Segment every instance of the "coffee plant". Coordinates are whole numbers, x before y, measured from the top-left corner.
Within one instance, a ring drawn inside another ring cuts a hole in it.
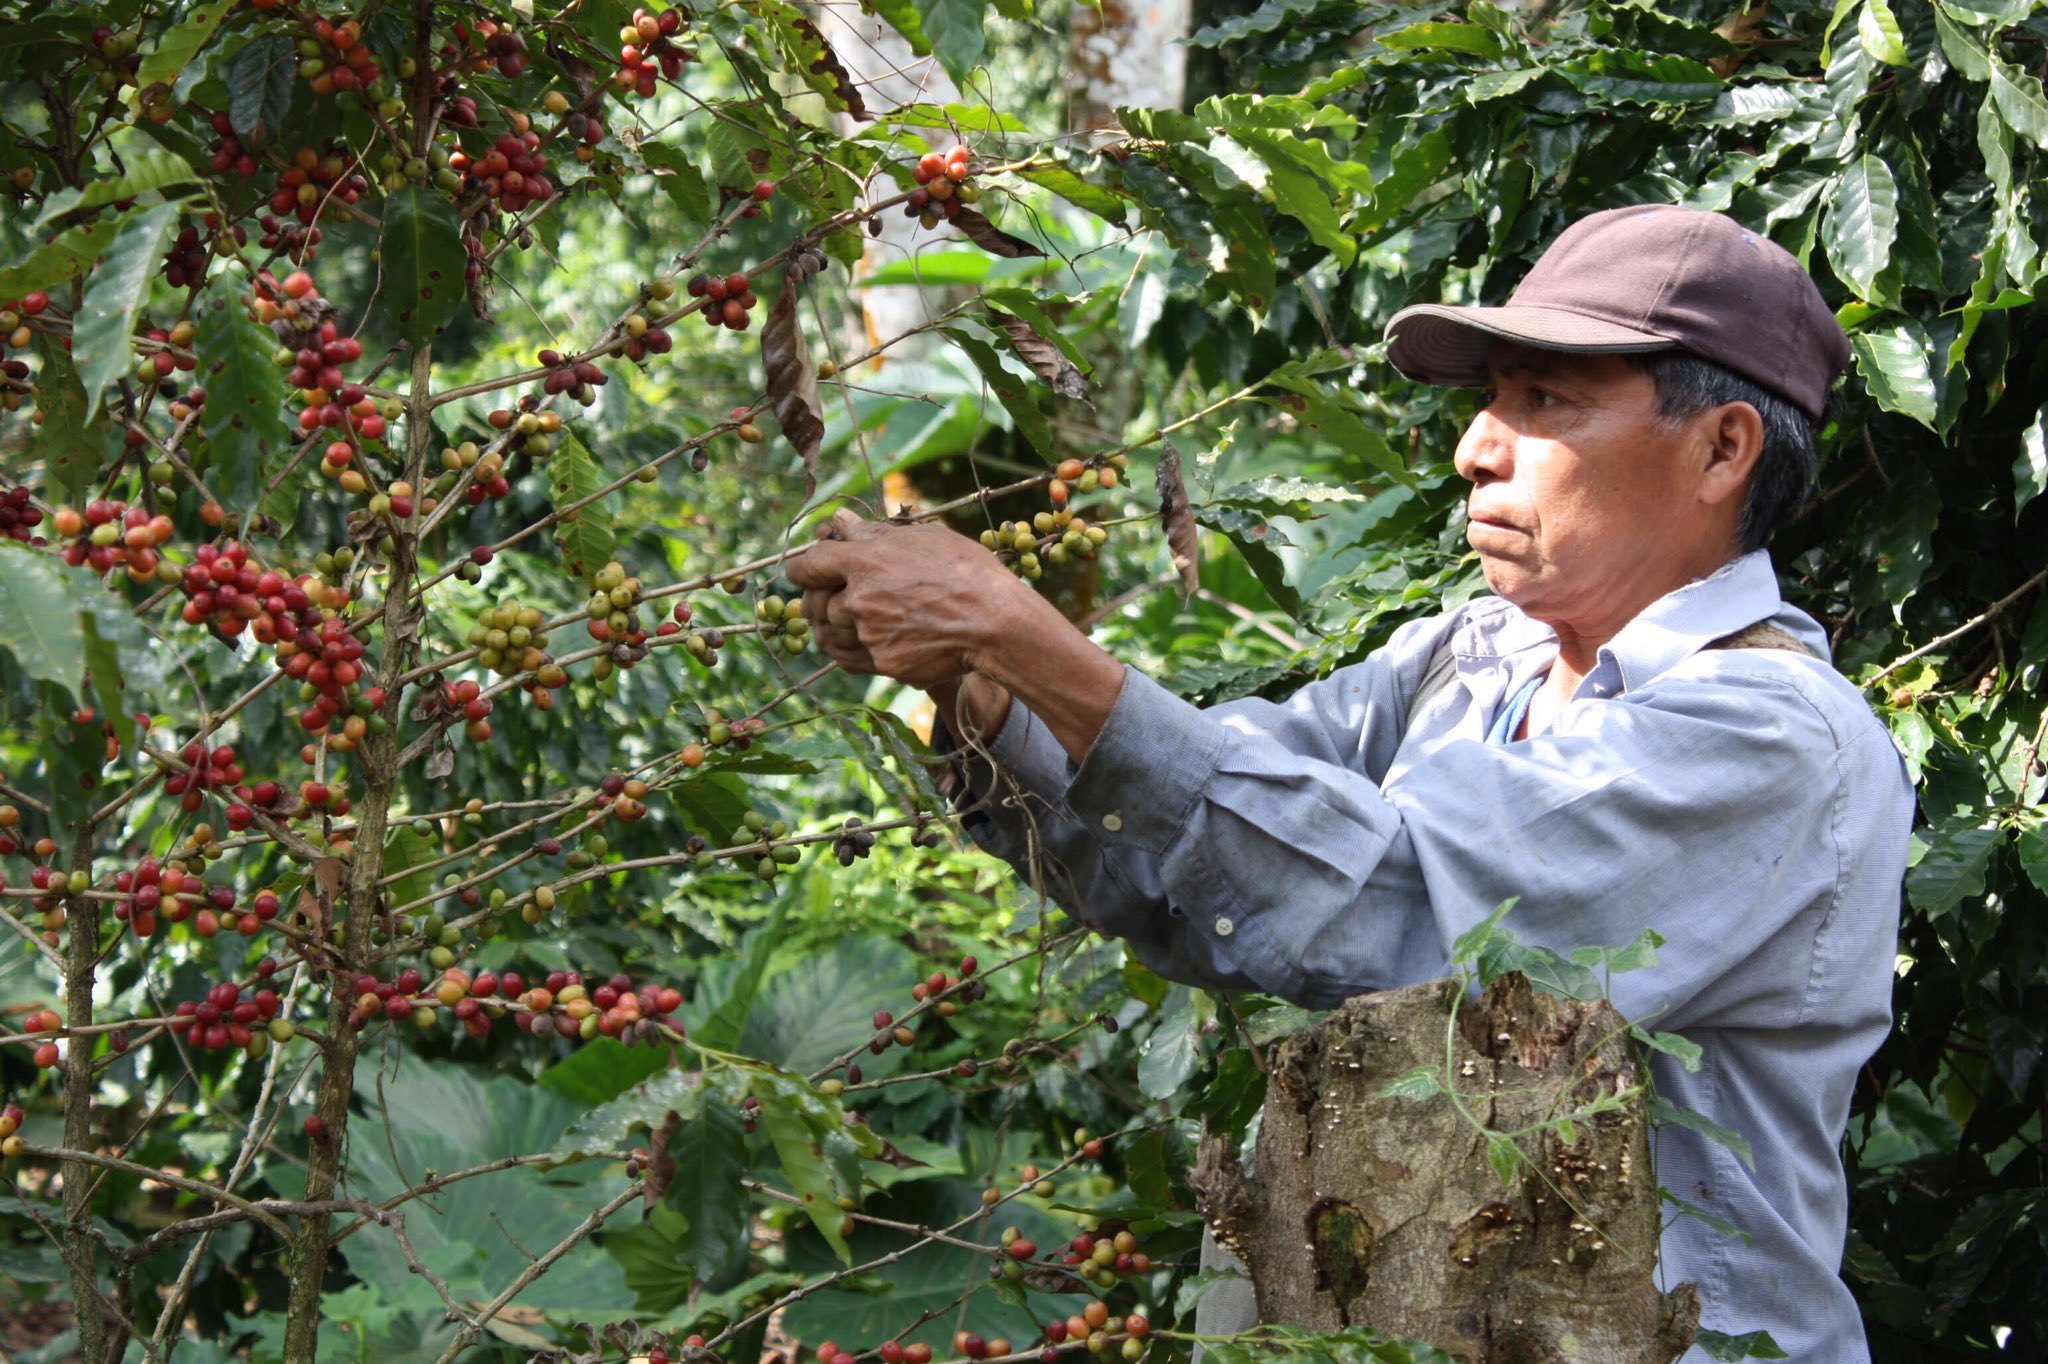
[[[1448,456],[1472,397],[1404,383],[1375,350],[1386,317],[1422,298],[1496,302],[1565,222],[1616,203],[1677,200],[1730,212],[1808,259],[1856,345],[1815,503],[1774,548],[1790,594],[1820,618],[1908,754],[1923,793],[1891,1044],[1872,1063],[1850,1130],[1852,1280],[1881,1359],[1974,1358],[2041,1348],[2043,948],[2041,492],[2048,482],[2035,164],[2048,139],[2048,12],[2022,1],[1413,9],[1308,0],[1197,4],[1188,96],[1090,142],[1061,126],[1062,6],[1019,0],[877,0],[841,17],[784,1],[0,2],[0,1286],[0,1340],[18,1359],[739,1361],[1184,1358],[1202,1289],[1186,1166],[1201,1128],[1242,1135],[1259,1109],[1266,1049],[1306,1017],[1274,999],[1223,999],[1158,979],[961,845],[916,696],[826,666],[780,570],[839,506],[961,528],[1128,657],[1196,700],[1283,693],[1476,590]],[[1429,1346],[1264,1329],[1212,1353],[1425,1360]],[[875,90],[892,51],[933,58],[964,94],[885,105]],[[861,300],[918,287],[922,321],[878,335]]]

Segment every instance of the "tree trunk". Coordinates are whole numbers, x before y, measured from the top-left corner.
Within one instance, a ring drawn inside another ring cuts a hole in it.
[[[1473,1364],[1669,1364],[1691,1344],[1699,1311],[1691,1284],[1659,1294],[1653,1278],[1661,1214],[1641,1098],[1575,1122],[1570,1144],[1554,1122],[1640,1083],[1625,1021],[1612,1007],[1538,994],[1513,973],[1461,1008],[1459,984],[1439,981],[1349,1000],[1321,1025],[1296,1034],[1277,1050],[1251,1174],[1215,1138],[1203,1144],[1191,1182],[1220,1244],[1248,1265],[1262,1321],[1329,1331],[1355,1325],[1434,1344]],[[1506,1184],[1488,1162],[1489,1133],[1521,1134],[1512,1178]],[[1457,1089],[1417,1098],[1383,1092],[1424,1068]]]
[[[1121,139],[1123,133],[1115,111],[1120,107],[1180,109],[1184,95],[1186,50],[1178,41],[1189,33],[1190,0],[1101,0],[1100,5],[1074,5],[1069,29],[1069,129],[1094,134],[1097,143]]]

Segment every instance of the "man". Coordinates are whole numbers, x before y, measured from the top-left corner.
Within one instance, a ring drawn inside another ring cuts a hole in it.
[[[930,690],[947,729],[977,751],[960,769],[983,806],[968,827],[985,848],[1021,866],[1038,857],[1063,905],[1170,978],[1219,988],[1259,989],[1314,1007],[1441,974],[1450,941],[1512,895],[1511,927],[1551,947],[1627,943],[1646,925],[1667,938],[1658,968],[1615,978],[1615,1002],[1629,1017],[1686,1034],[1704,1049],[1697,1074],[1653,1057],[1658,1091],[1747,1137],[1756,1168],[1689,1130],[1665,1129],[1656,1144],[1660,1183],[1740,1228],[1748,1241],[1678,1217],[1662,1236],[1663,1281],[1696,1283],[1708,1327],[1769,1331],[1793,1359],[1825,1364],[1867,1360],[1858,1311],[1839,1275],[1847,1191],[1837,1152],[1856,1071],[1886,1034],[1900,886],[1913,801],[1900,757],[1858,693],[1827,664],[1825,632],[1780,599],[1763,543],[1812,487],[1815,427],[1848,345],[1810,279],[1787,253],[1724,217],[1666,206],[1596,213],[1563,233],[1503,308],[1409,307],[1390,322],[1390,361],[1415,379],[1488,390],[1455,455],[1469,490],[1467,535],[1495,595],[1399,630],[1381,651],[1277,703],[1249,699],[1201,712],[1105,654],[971,541],[933,526],[875,526],[841,514],[840,535],[790,564],[825,647],[851,670],[883,673]]]

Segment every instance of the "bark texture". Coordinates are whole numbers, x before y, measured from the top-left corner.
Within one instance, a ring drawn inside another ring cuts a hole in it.
[[[1202,1145],[1192,1183],[1219,1242],[1248,1264],[1263,1321],[1329,1330],[1355,1325],[1430,1342],[1473,1364],[1669,1364],[1692,1343],[1699,1309],[1691,1284],[1660,1294],[1653,1279],[1661,1211],[1640,1100],[1577,1124],[1572,1145],[1551,1127],[1518,1139],[1525,1159],[1506,1187],[1487,1159],[1487,1140],[1457,1108],[1497,1133],[1532,1127],[1638,1084],[1637,1062],[1622,1017],[1611,1007],[1535,993],[1520,975],[1508,975],[1461,1008],[1457,983],[1440,981],[1350,1000],[1319,1026],[1296,1034],[1278,1049],[1252,1169],[1244,1172],[1219,1140]],[[1458,1096],[1384,1097],[1381,1091],[1421,1067],[1444,1068]]]

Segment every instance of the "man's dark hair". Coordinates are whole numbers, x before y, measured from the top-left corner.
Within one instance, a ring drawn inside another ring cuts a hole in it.
[[[1763,547],[1773,533],[1797,514],[1814,488],[1817,479],[1818,449],[1817,424],[1792,402],[1715,363],[1679,349],[1627,356],[1631,365],[1651,375],[1657,391],[1659,418],[1674,425],[1709,409],[1733,402],[1745,402],[1757,410],[1763,422],[1762,449],[1752,472],[1738,528],[1738,546],[1745,552]]]

